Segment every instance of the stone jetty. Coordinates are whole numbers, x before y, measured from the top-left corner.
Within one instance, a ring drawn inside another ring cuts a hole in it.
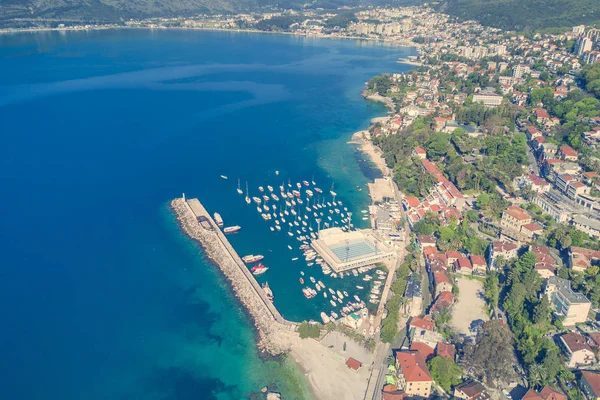
[[[182,229],[186,234],[200,243],[208,256],[219,268],[227,278],[236,296],[245,307],[252,318],[258,333],[258,349],[272,355],[277,355],[285,353],[290,349],[297,324],[286,320],[279,313],[229,242],[207,211],[197,199],[178,198],[171,201],[171,206],[175,213]]]

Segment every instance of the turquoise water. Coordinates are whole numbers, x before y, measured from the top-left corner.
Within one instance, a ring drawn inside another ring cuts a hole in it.
[[[395,60],[413,54],[411,49],[389,48],[372,43],[271,35],[177,31],[122,30],[60,33],[54,32],[0,36],[0,286],[0,308],[3,318],[0,343],[2,353],[0,399],[240,399],[268,384],[275,384],[287,398],[308,398],[302,375],[288,362],[262,360],[255,351],[253,327],[228,290],[226,282],[205,259],[199,247],[180,233],[167,204],[182,193],[200,198],[210,211],[219,211],[228,225],[242,225],[242,231],[230,239],[240,254],[261,253],[270,269],[260,280],[268,280],[275,294],[275,305],[290,320],[316,319],[328,303],[323,299],[304,300],[298,280],[301,268],[318,279],[320,272],[290,260],[298,250],[288,251],[286,234],[272,234],[253,206],[247,206],[235,191],[238,177],[257,195],[257,185],[279,185],[282,180],[315,180],[326,192],[334,181],[340,199],[357,214],[368,202],[366,191],[357,192],[374,173],[347,142],[354,131],[368,127],[368,119],[386,112],[380,105],[366,102],[358,95],[366,79],[380,72],[407,70]],[[334,283],[341,288],[353,286],[350,279]]]

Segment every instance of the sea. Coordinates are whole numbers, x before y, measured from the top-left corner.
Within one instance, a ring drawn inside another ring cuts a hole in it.
[[[177,196],[198,197],[210,212],[219,212],[227,225],[241,225],[241,231],[229,237],[239,254],[262,254],[269,271],[257,279],[270,284],[276,306],[289,321],[318,320],[320,311],[330,311],[332,305],[320,296],[309,301],[301,294],[300,270],[334,288],[351,291],[357,284],[351,276],[337,280],[306,264],[298,250],[299,242],[286,234],[303,226],[272,231],[273,221],[267,221],[236,192],[238,185],[251,196],[262,195],[257,188],[315,181],[325,194],[317,200],[326,203],[332,186],[356,227],[366,227],[361,211],[370,204],[365,183],[379,175],[349,141],[354,132],[368,127],[370,119],[387,113],[383,105],[364,100],[359,94],[369,78],[382,72],[401,72],[411,69],[397,60],[417,53],[411,48],[394,47],[371,41],[314,38],[270,34],[176,30],[125,30],[57,31],[0,35],[0,355],[0,398],[13,400],[146,399],[152,400],[247,399],[267,385],[287,399],[312,398],[302,371],[288,358],[266,358],[256,350],[254,327],[220,273],[197,244],[181,233],[168,202]],[[317,231],[316,217],[308,215],[308,226]]]

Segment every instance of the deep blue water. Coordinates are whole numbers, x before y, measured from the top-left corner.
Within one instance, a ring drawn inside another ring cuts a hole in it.
[[[368,202],[366,191],[358,192],[373,172],[362,163],[354,148],[345,143],[354,131],[367,127],[369,119],[386,111],[379,105],[366,102],[358,95],[364,82],[379,72],[407,70],[395,60],[413,53],[411,49],[390,48],[372,43],[272,35],[183,31],[116,30],[112,31],[0,35],[0,312],[3,318],[0,333],[0,399],[238,399],[266,384],[275,383],[287,398],[307,398],[305,383],[292,364],[261,360],[256,351],[251,325],[221,277],[204,258],[198,246],[180,233],[167,204],[182,193],[200,198],[210,211],[219,211],[229,225],[240,224],[244,229],[230,239],[241,254],[262,253],[271,269],[260,281],[268,280],[276,296],[275,303],[285,317],[292,320],[317,318],[324,300],[305,301],[298,285],[299,270],[308,267],[292,262],[286,235],[271,233],[253,206],[247,206],[235,191],[238,176],[257,194],[257,186],[313,178],[326,192],[334,181],[340,199],[357,214]]]

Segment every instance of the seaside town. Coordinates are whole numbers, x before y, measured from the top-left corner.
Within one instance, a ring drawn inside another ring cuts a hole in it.
[[[351,141],[380,169],[382,176],[368,186],[372,204],[362,215],[371,222],[371,229],[352,229],[348,210],[329,211],[344,218],[339,225],[314,230],[301,220],[289,232],[309,263],[318,261],[325,275],[382,276],[369,296],[346,304],[348,294],[314,281],[316,289],[306,286],[305,297],[324,296],[336,309],[321,314],[321,321],[288,322],[278,313],[268,285],[259,285],[245,261],[239,258],[218,228],[221,224],[195,200],[177,199],[172,204],[184,230],[201,243],[230,280],[238,297],[249,309],[261,337],[261,349],[272,354],[290,353],[305,369],[317,398],[372,399],[446,398],[477,399],[600,399],[600,46],[600,30],[580,25],[559,34],[505,32],[470,21],[462,22],[424,6],[400,8],[374,8],[353,13],[327,14],[314,11],[131,20],[123,24],[132,28],[178,28],[270,31],[317,37],[342,37],[377,40],[394,45],[416,47],[417,54],[401,61],[415,67],[407,73],[384,73],[368,81],[362,96],[386,104],[389,114],[373,120],[370,129],[355,134]],[[319,218],[314,185],[307,181],[296,189],[281,188],[280,194],[291,202],[310,192],[302,207]],[[265,207],[273,190],[258,195],[257,209],[275,234],[288,216]],[[109,28],[113,25],[58,25],[56,29],[86,29]],[[250,195],[238,185],[238,193],[250,203]]]

